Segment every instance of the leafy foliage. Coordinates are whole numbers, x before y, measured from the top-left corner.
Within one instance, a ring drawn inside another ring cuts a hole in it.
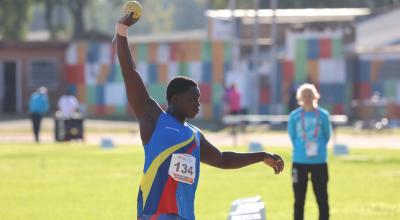
[[[98,0],[0,0],[0,34],[2,39],[24,40],[31,18],[31,9],[34,4],[44,4],[45,11],[43,17],[52,39],[56,39],[61,31],[65,32],[68,27],[63,24],[72,23],[65,20],[71,19],[73,26],[71,34],[73,38],[85,38],[85,33],[91,30],[95,30],[112,34],[114,24],[120,15],[120,9],[126,0],[112,0],[114,1]],[[182,30],[203,28],[206,24],[204,14],[204,9],[220,9],[229,8],[229,0],[139,0],[146,11],[134,31],[136,33],[159,33],[168,32],[172,30]],[[339,7],[364,7],[375,8],[388,7],[399,4],[400,0],[349,0],[345,1],[341,0],[278,0],[278,8],[316,8]],[[60,25],[59,21],[55,22],[55,18],[57,11],[55,9],[62,7],[66,8],[70,14]],[[250,0],[236,0],[236,8],[254,8],[254,1]],[[260,0],[260,8],[269,8],[270,4],[270,0]]]
[[[32,0],[0,0],[0,28],[1,34],[3,39],[14,40],[22,40],[26,34],[27,26],[29,22],[30,18],[30,8],[32,4]]]

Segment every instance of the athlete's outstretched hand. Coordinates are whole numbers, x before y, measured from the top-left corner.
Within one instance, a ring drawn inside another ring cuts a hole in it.
[[[136,18],[133,18],[133,14],[135,13],[132,12],[128,14],[127,14],[120,18],[118,22],[125,25],[129,27],[134,24],[138,21],[140,17]]]
[[[282,172],[284,168],[284,162],[282,158],[278,155],[274,154],[268,154],[267,152],[267,156],[264,159],[264,163],[269,166],[273,168],[276,175]]]

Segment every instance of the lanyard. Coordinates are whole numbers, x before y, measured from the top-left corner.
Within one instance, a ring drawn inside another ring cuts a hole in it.
[[[305,127],[305,115],[304,110],[302,110],[301,119],[302,123],[303,137],[306,142],[307,142],[307,139]],[[315,112],[316,116],[317,119],[315,128],[314,133],[313,135],[315,139],[318,137],[319,127],[318,123],[319,121],[319,112],[316,108]]]

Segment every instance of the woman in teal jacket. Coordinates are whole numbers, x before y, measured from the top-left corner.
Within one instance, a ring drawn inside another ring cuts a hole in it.
[[[312,184],[318,205],[319,209],[319,220],[325,220],[329,219],[329,209],[327,188],[328,178],[327,155],[327,146],[331,133],[331,125],[328,111],[318,106],[318,101],[320,96],[314,85],[310,84],[303,84],[298,88],[296,97],[300,106],[290,113],[288,124],[288,131],[293,147],[292,180],[295,200],[294,207],[294,220],[302,220],[304,215],[304,204],[307,188],[308,177],[310,173]]]
[[[47,93],[47,88],[43,87],[41,87],[31,95],[29,102],[29,110],[34,132],[35,140],[37,142],[39,142],[39,137],[41,121],[44,114],[48,112],[49,108],[49,103]]]

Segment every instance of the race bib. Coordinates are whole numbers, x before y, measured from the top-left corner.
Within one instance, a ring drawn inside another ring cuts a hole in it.
[[[318,146],[316,142],[312,141],[308,141],[307,143],[306,141],[306,154],[308,157],[312,157],[317,156],[318,152]]]
[[[168,174],[175,180],[181,182],[191,184],[193,184],[195,179],[196,169],[195,171],[196,158],[191,155],[187,154],[181,154],[177,153],[172,155],[171,164],[170,162],[169,170]]]

